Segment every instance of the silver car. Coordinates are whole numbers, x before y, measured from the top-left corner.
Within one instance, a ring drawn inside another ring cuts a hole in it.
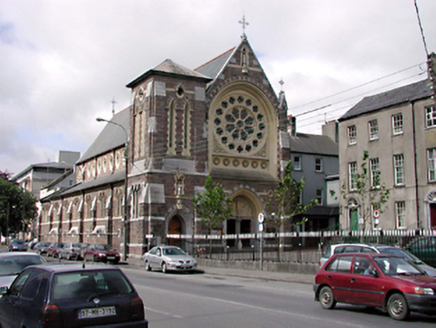
[[[0,253],[0,287],[9,286],[20,272],[26,267],[32,265],[42,264],[47,262],[44,258],[39,255],[32,252],[15,252],[11,253]]]
[[[147,252],[143,255],[144,263],[146,270],[150,271],[154,269],[160,270],[164,273],[171,271],[193,271],[197,268],[197,264],[196,260],[183,251],[181,248],[174,246],[154,246],[151,250]]]
[[[60,248],[58,254],[59,258],[67,259],[68,260],[74,259],[78,260],[80,256],[81,244],[77,243],[64,243],[64,247]]]

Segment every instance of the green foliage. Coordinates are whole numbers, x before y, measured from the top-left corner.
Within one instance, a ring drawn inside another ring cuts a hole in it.
[[[271,224],[280,230],[285,223],[289,221],[292,226],[297,226],[307,222],[307,218],[304,218],[296,222],[293,222],[296,216],[300,216],[307,212],[308,209],[316,205],[317,201],[316,199],[310,200],[309,204],[304,204],[298,201],[305,186],[305,181],[304,177],[299,181],[295,181],[291,176],[294,169],[291,160],[285,168],[283,176],[279,182],[278,182],[276,187],[266,200],[266,207],[270,213],[266,217],[266,224]],[[275,216],[271,215],[275,211]]]
[[[204,225],[208,227],[210,231],[217,228],[223,222],[232,216],[233,211],[231,198],[227,196],[223,189],[222,185],[218,183],[214,183],[211,177],[207,175],[204,191],[193,197],[193,202],[194,208]]]
[[[362,230],[365,230],[370,223],[372,218],[373,208],[378,208],[382,214],[383,212],[383,205],[389,200],[390,191],[381,181],[381,172],[379,171],[375,172],[373,179],[373,184],[371,184],[371,174],[368,169],[369,153],[366,149],[363,153],[362,162],[360,166],[360,169],[356,174],[354,179],[356,188],[354,190],[350,190],[350,186],[345,183],[341,186],[341,194],[345,204],[351,196],[356,196],[360,199],[359,212],[360,216],[363,220]]]
[[[36,203],[37,201],[31,193],[22,190],[18,185],[11,181],[8,173],[4,173],[0,171],[0,227],[1,231],[4,236],[7,229],[12,232],[17,232],[22,230],[23,226],[23,220],[26,225],[30,222],[29,221],[36,217],[37,212]]]

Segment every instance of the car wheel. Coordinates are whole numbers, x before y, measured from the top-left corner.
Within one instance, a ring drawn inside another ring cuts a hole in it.
[[[332,309],[334,308],[336,304],[336,299],[335,301],[333,293],[330,287],[329,287],[326,286],[322,288],[319,294],[319,300],[322,307],[322,308],[327,309]]]
[[[147,260],[145,263],[145,270],[148,271],[152,271],[152,269],[149,262]]]
[[[162,263],[162,273],[167,273],[168,271],[167,265],[164,261],[164,263]]]
[[[391,318],[397,320],[403,320],[407,318],[410,312],[407,302],[403,295],[398,293],[395,293],[389,297],[387,305],[387,310]]]

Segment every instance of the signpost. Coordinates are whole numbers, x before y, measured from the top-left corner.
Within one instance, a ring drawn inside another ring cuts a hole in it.
[[[263,240],[264,222],[265,217],[264,213],[260,212],[258,216],[259,227],[260,239],[260,269],[262,272],[263,268]]]

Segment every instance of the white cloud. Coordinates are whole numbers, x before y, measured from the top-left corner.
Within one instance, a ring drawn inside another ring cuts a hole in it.
[[[0,110],[1,115],[0,154],[0,170],[17,173],[31,164],[53,160],[58,150],[85,151],[104,126],[94,120],[99,117],[110,118],[113,98],[117,101],[116,110],[120,110],[129,105],[130,94],[125,85],[138,76],[168,58],[188,68],[195,68],[226,51],[240,42],[241,26],[238,22],[244,13],[248,22],[246,33],[275,91],[280,91],[279,81],[282,77],[289,107],[294,114],[329,105],[312,118],[308,115],[300,116],[298,126],[309,131],[319,131],[322,120],[335,118],[360,99],[363,92],[377,92],[377,85],[369,85],[354,92],[325,99],[326,97],[425,61],[425,55],[413,2],[408,0],[275,0],[271,1],[251,0],[120,1],[110,0],[63,0],[25,1],[3,0],[0,15]],[[433,17],[436,10],[436,2],[432,0],[418,0],[429,50],[436,51],[436,22]],[[424,77],[416,75],[422,70],[416,68],[377,83],[380,87],[413,75],[412,79],[400,83],[408,83]],[[355,99],[343,101],[354,95]]]

